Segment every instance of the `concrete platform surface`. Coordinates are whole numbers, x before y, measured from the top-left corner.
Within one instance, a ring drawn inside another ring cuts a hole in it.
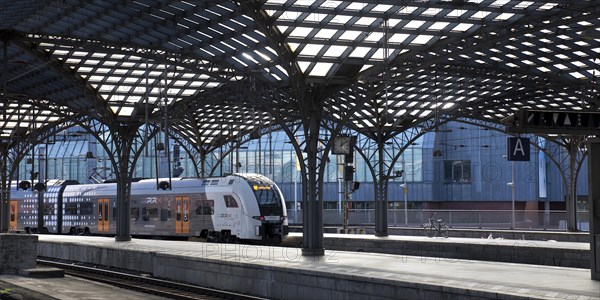
[[[275,283],[289,274],[291,283],[284,285],[288,290],[306,283],[299,278],[305,275],[313,276],[321,288],[308,294],[314,299],[336,299],[335,290],[350,289],[357,282],[391,286],[390,294],[385,297],[392,299],[425,299],[434,291],[438,294],[447,292],[456,295],[466,294],[470,299],[600,299],[600,282],[591,280],[590,270],[573,268],[544,266],[429,257],[326,250],[324,257],[306,257],[301,255],[301,249],[280,247],[233,244],[211,244],[207,243],[134,239],[128,242],[117,242],[112,237],[96,237],[39,235],[40,252],[53,253],[58,256],[75,252],[74,247],[86,249],[85,256],[100,258],[99,251],[89,252],[91,248],[98,248],[105,254],[107,249],[142,253],[153,256],[146,261],[156,261],[164,257],[170,260],[179,259],[178,268],[186,268],[194,264],[202,264],[201,268],[217,267],[221,270],[219,282],[236,275],[232,270],[258,269],[263,274],[267,271],[278,271],[277,276],[259,278],[261,288],[258,292],[271,295],[275,298],[287,298],[278,296],[282,292]],[[154,266],[154,272],[176,276],[183,274],[181,270]],[[210,278],[199,275],[198,271],[190,271],[189,278],[202,278],[210,283]],[[147,265],[142,261],[132,261],[123,261],[130,266]],[[367,295],[383,291],[374,289],[355,291]],[[418,285],[414,297],[402,293]],[[354,282],[346,286],[334,281],[341,278]],[[492,240],[499,243],[515,243],[515,241]],[[302,298],[301,286],[297,288],[298,298]],[[451,242],[454,238],[448,238],[444,242]],[[552,245],[559,248],[560,242]]]
[[[404,236],[392,235],[385,237],[378,237],[367,234],[326,234],[324,236],[324,247],[329,250],[352,251],[359,251],[390,254],[445,258],[515,263],[580,268],[589,269],[591,260],[590,243],[543,240],[533,240],[494,238],[470,238],[452,237],[448,239],[440,238],[430,238],[423,236]],[[286,246],[300,246],[302,242],[302,233],[291,233],[285,241]]]
[[[36,292],[36,294],[14,292],[20,296],[13,295],[13,299],[22,299],[27,300],[30,298],[37,299],[86,300],[103,299],[124,300],[137,300],[142,299],[153,300],[164,299],[164,298],[119,288],[105,284],[92,282],[92,281],[71,276],[66,276],[62,278],[35,278],[13,275],[0,275],[0,282],[5,282],[10,284],[27,290]],[[37,293],[44,295],[43,297],[35,298]]]

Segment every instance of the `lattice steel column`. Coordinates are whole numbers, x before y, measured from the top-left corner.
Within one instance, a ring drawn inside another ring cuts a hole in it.
[[[389,171],[384,169],[385,165],[384,160],[384,144],[381,135],[378,135],[378,140],[377,145],[378,149],[378,178],[376,179],[377,183],[376,189],[377,187],[375,206],[375,236],[388,236],[388,220],[387,216],[388,210],[387,187],[387,179],[386,173]]]
[[[117,169],[116,175],[117,181],[117,208],[116,241],[127,241],[131,240],[130,229],[130,207],[131,179],[132,169],[135,164],[131,161],[132,155],[132,150],[137,132],[138,126],[130,124],[118,128],[117,132],[113,132],[115,139],[116,154],[118,154]]]
[[[304,188],[304,195],[303,199],[304,203],[303,214],[303,242],[302,255],[309,256],[320,256],[324,255],[323,229],[323,212],[322,193],[320,187],[322,180],[318,182],[318,144],[320,115],[320,111],[314,110],[310,112],[308,128],[305,128],[307,139],[306,147],[308,180]]]
[[[7,143],[1,143],[0,172],[0,233],[5,233],[9,231],[10,213],[9,198],[10,194],[9,187],[10,189],[10,184],[8,176],[8,163],[9,159],[8,154]]]
[[[1,174],[0,183],[0,233],[8,232],[9,228],[9,216],[10,212],[9,201],[9,192],[10,184],[8,181],[7,171],[8,165],[8,146],[10,139],[5,141],[1,141],[2,145],[0,161],[0,170]],[[2,90],[3,94],[2,105],[2,109],[3,113],[2,118],[5,123],[7,120],[7,107],[8,103],[7,88],[7,79],[8,73],[7,69],[8,55],[8,44],[7,40],[3,40],[3,53],[2,82]]]
[[[600,281],[600,139],[595,138],[588,141],[588,197],[589,209],[590,235],[591,271],[591,279]]]

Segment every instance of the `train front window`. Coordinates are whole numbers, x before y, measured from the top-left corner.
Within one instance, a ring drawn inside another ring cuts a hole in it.
[[[261,185],[253,184],[252,187],[260,207],[281,207],[281,200],[277,191],[268,185]]]

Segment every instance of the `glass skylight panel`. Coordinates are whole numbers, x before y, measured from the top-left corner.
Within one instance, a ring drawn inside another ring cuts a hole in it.
[[[398,33],[400,34],[394,34],[390,37],[389,42],[391,44],[402,44],[406,39],[410,37],[410,35],[408,34],[402,34]]]
[[[559,69],[562,70],[568,69],[567,68],[565,65],[561,64],[556,64],[553,66]]]
[[[532,1],[522,1],[516,5],[515,8],[521,9],[525,9],[527,8],[533,4],[535,3]]]
[[[378,42],[383,39],[384,34],[381,32],[371,32],[365,39],[365,41],[374,42]]]
[[[425,22],[426,21],[413,20],[409,22],[403,27],[406,29],[417,29],[421,27]]]
[[[413,40],[412,40],[410,44],[423,45],[427,44],[434,36],[432,35],[419,35]]]
[[[278,64],[276,67],[278,70],[287,76],[288,74],[285,68],[284,68],[280,65]]]
[[[373,65],[367,64],[366,64],[361,68],[360,72],[364,72],[364,71],[369,69],[373,67]]]
[[[311,13],[302,21],[305,22],[312,22],[319,23],[325,19],[328,15],[329,14],[317,13]]]
[[[459,18],[464,14],[466,13],[466,10],[457,9],[453,9],[449,14],[448,12],[447,17],[454,18]]]
[[[292,37],[301,37],[303,38],[309,35],[313,29],[314,28],[304,27],[296,27],[290,34],[289,36]]]
[[[305,46],[300,53],[300,55],[311,56],[316,56],[323,47],[323,45],[315,44],[306,44]]]
[[[399,15],[400,14],[404,14],[408,15],[413,13],[415,10],[419,9],[418,7],[414,6],[404,6],[398,10]]]
[[[428,116],[428,115],[432,113],[432,111],[430,110],[424,110],[418,117],[420,118],[424,118]]]
[[[268,56],[264,54],[260,51],[254,51],[254,53],[258,54],[262,59],[268,62],[271,62],[272,61],[271,57]]]
[[[349,15],[336,15],[333,19],[329,21],[329,23],[338,24],[347,24],[350,20],[353,17]]]
[[[482,10],[481,10],[476,13],[471,15],[469,18],[469,19],[474,20],[481,20],[487,17],[491,12]]]
[[[246,53],[242,53],[242,56],[248,60],[249,60],[255,64],[259,64],[250,54]]]
[[[333,37],[337,32],[337,30],[329,29],[320,29],[315,36],[315,38],[325,39],[329,39]]]
[[[300,68],[302,72],[306,72],[306,71],[310,65],[310,62],[300,61],[299,60],[298,65]]]
[[[199,50],[208,55],[212,57],[216,56],[211,52],[209,52],[209,51],[202,48],[199,48]]]
[[[358,25],[368,26],[370,25],[377,20],[377,18],[369,17],[362,17],[355,23]]]
[[[247,64],[241,60],[236,57],[232,57],[232,59],[236,61],[236,62],[240,64],[244,67],[248,67],[248,64]]]
[[[251,36],[245,33],[241,35],[243,36],[243,37],[251,41],[256,44],[257,44],[260,42]]]
[[[431,25],[428,29],[428,30],[439,31],[447,27],[450,23],[448,22],[435,22],[435,23]]]
[[[347,46],[330,46],[328,50],[325,52],[324,56],[327,57],[341,57],[345,52],[348,48]]]
[[[578,72],[570,72],[572,73],[568,73],[572,76],[577,79],[583,79],[587,77]]]
[[[505,5],[511,1],[509,0],[498,0],[494,1],[491,5],[490,3],[490,6],[498,7],[501,7]]]
[[[421,15],[428,16],[434,16],[441,12],[443,10],[439,8],[428,8],[428,9],[424,11]]]
[[[289,46],[291,51],[293,52],[297,52],[296,51],[300,44],[298,43],[288,43],[288,47]]]
[[[510,13],[503,13],[499,15],[495,18],[494,19],[496,20],[505,21],[513,17],[516,14]]]
[[[338,1],[328,0],[321,4],[321,8],[329,9],[333,9],[337,8],[341,3],[342,5],[342,1]]]
[[[538,67],[537,69],[545,73],[550,72],[551,70],[545,67]]]
[[[366,4],[364,3],[352,2],[345,8],[346,10],[355,11],[359,11],[365,8],[366,6]]]
[[[353,30],[346,30],[339,38],[339,40],[348,40],[353,41],[357,39],[362,32]]]
[[[267,0],[267,2],[266,0],[267,4],[284,4],[288,1],[286,0]]]
[[[532,43],[528,41],[526,41],[522,43],[524,45],[528,47],[535,47],[537,46]]]
[[[372,9],[370,10],[373,12],[386,12],[392,8],[392,5],[382,4],[378,4]]]

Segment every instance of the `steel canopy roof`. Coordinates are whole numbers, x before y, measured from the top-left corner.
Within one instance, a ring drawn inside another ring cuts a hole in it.
[[[597,110],[599,102],[600,48],[600,3],[596,1],[538,1],[482,0],[390,1],[170,1],[130,0],[96,1],[52,1],[0,0],[0,75],[2,86],[1,136],[6,139],[19,130],[31,130],[78,115],[89,115],[102,121],[118,119],[122,122],[144,119],[160,122],[166,110],[170,117],[169,125],[191,142],[201,145],[222,144],[230,137],[274,124],[273,118],[259,104],[270,103],[291,123],[299,121],[298,106],[302,89],[321,89],[324,100],[325,117],[340,122],[351,107],[364,103],[349,119],[348,127],[368,135],[375,129],[393,134],[443,116],[464,117],[496,122],[521,108],[564,110]]]

